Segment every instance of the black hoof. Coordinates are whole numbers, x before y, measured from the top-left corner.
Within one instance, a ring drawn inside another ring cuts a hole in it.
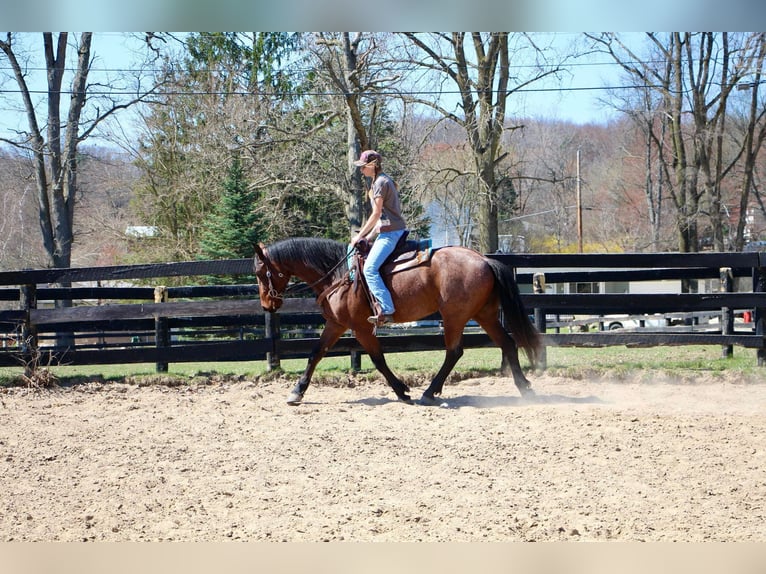
[[[428,406],[438,406],[442,403],[433,396],[423,394],[418,403],[419,405]]]
[[[287,400],[287,404],[292,406],[296,406],[301,404],[303,398],[303,394],[293,391],[289,396]]]

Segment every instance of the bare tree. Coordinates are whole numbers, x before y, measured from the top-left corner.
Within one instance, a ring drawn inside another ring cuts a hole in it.
[[[658,95],[661,104],[640,116],[657,150],[663,176],[675,209],[679,251],[684,252],[698,251],[701,246],[700,226],[708,222],[711,247],[722,251],[742,242],[741,238],[732,240],[725,233],[732,215],[727,207],[726,184],[742,155],[755,154],[761,145],[757,138],[747,136],[747,129],[738,149],[733,148],[727,134],[727,120],[730,116],[732,93],[744,79],[761,70],[764,61],[760,59],[759,34],[674,32],[666,35],[647,33],[646,38],[653,49],[643,56],[613,33],[591,36],[596,45],[612,56],[635,82],[635,86]],[[763,111],[757,105],[757,89],[749,113],[753,123]],[[743,226],[746,212],[740,199],[738,228]],[[751,184],[746,182],[743,188],[748,194]],[[647,162],[647,179],[651,166]]]
[[[379,140],[376,136],[379,129],[384,104],[377,94],[390,90],[398,77],[390,72],[386,66],[380,64],[381,58],[383,37],[359,32],[325,33],[316,33],[313,53],[318,63],[317,70],[331,88],[342,96],[346,127],[347,186],[339,192],[345,203],[347,216],[351,230],[360,228],[366,216],[366,205],[361,172],[353,164],[362,150],[378,147]]]
[[[743,157],[743,172],[739,192],[739,212],[733,246],[735,250],[739,251],[743,249],[746,238],[746,226],[750,202],[754,192],[765,215],[762,202],[756,188],[756,169],[757,161],[766,139],[766,105],[759,87],[763,81],[764,64],[766,60],[766,34],[762,33],[753,34],[747,43],[752,57],[751,63],[752,81],[748,82],[743,81],[738,85],[738,89],[748,89],[750,94],[742,118],[741,125],[735,127],[731,130]]]
[[[493,253],[498,247],[498,195],[501,188],[508,186],[509,182],[498,176],[497,165],[508,153],[500,147],[505,127],[507,100],[511,95],[560,70],[559,66],[546,64],[543,52],[529,36],[524,34],[510,35],[506,32],[480,33],[453,32],[428,34],[410,33],[403,34],[412,43],[408,63],[431,76],[438,86],[451,85],[458,91],[460,112],[450,111],[436,98],[429,98],[412,95],[405,97],[407,101],[428,106],[464,129],[474,162],[476,192],[479,198],[479,250]],[[511,76],[511,58],[524,50],[532,50],[541,65],[525,68],[531,72],[526,76]]]
[[[94,131],[99,124],[119,111],[143,99],[149,92],[136,94],[124,101],[114,101],[108,93],[100,102],[107,105],[103,109],[98,105],[87,105],[90,90],[89,77],[92,59],[91,47],[92,33],[83,31],[75,40],[73,47],[75,54],[70,85],[65,87],[64,82],[70,72],[67,52],[69,48],[69,34],[65,32],[55,35],[49,32],[41,34],[47,83],[43,92],[43,108],[38,108],[27,75],[26,64],[19,60],[16,49],[16,35],[9,32],[0,43],[0,49],[7,60],[18,88],[27,122],[27,129],[20,131],[14,139],[1,139],[27,154],[33,162],[40,232],[49,267],[60,268],[71,266],[75,210],[79,186],[78,175],[78,148]],[[66,347],[72,343],[72,333],[59,333],[56,344]],[[72,301],[59,301],[56,306],[69,307]]]
[[[19,60],[16,49],[17,34],[8,32],[0,46],[14,76],[27,120],[27,128],[19,132],[15,138],[1,140],[29,154],[33,161],[41,237],[51,267],[68,267],[71,263],[75,210],[78,191],[78,146],[92,135],[99,124],[119,111],[145,99],[152,92],[152,88],[134,94],[121,101],[100,98],[100,105],[87,105],[92,86],[88,83],[92,60],[92,32],[85,32],[76,37],[72,47],[69,43],[69,33],[42,33],[42,39],[47,83],[43,92],[43,108],[38,106],[33,94],[34,89],[29,85],[25,62]],[[70,86],[63,83],[70,75],[68,52],[70,46],[75,53]]]
[[[598,36],[590,36],[598,47],[610,55],[641,88],[658,93],[661,102],[653,112],[661,116],[657,123],[651,118],[647,121],[642,113],[635,116],[650,133],[649,138],[657,143],[658,147],[668,141],[669,155],[659,157],[664,173],[668,174],[669,191],[675,207],[679,250],[683,252],[697,251],[699,243],[697,229],[700,195],[697,185],[697,174],[691,168],[689,145],[683,128],[684,96],[684,66],[682,49],[677,37],[671,34],[666,41],[651,33],[647,35],[656,51],[642,57],[616,34],[608,33]],[[662,136],[656,134],[658,125],[662,131]],[[646,188],[646,194],[653,194],[652,188]]]

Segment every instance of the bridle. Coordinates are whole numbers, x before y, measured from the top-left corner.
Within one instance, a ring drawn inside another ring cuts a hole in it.
[[[276,299],[282,301],[284,300],[284,295],[290,290],[288,285],[281,293],[275,289],[272,281],[272,277],[275,273],[279,278],[285,277],[284,273],[276,270],[265,252],[265,247],[256,245],[256,255],[266,268],[266,274],[268,294],[272,299]],[[306,285],[297,286],[296,292],[304,290],[311,290],[317,285],[323,282],[334,273],[343,262],[348,260],[350,254],[342,258],[324,275],[310,284]]]
[[[284,298],[283,294],[280,294],[274,287],[272,281],[272,273],[268,268],[266,273],[268,284],[268,294],[272,299],[283,300]],[[281,273],[277,273],[280,278],[285,276]]]
[[[268,293],[269,297],[280,301],[284,301],[284,295],[275,289],[272,281],[272,277],[275,273],[280,278],[284,278],[284,273],[275,270],[270,260],[260,246],[256,246],[256,255],[266,268],[266,273]]]

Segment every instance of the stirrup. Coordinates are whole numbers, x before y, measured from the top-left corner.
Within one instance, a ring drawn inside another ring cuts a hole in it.
[[[374,325],[381,326],[385,324],[394,322],[392,314],[386,314],[380,313],[382,314],[369,316],[367,320]]]

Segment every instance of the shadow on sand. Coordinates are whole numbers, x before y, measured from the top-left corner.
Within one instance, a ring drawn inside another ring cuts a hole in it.
[[[421,403],[419,399],[413,399],[410,404],[418,406],[427,406],[453,409],[462,407],[485,408],[514,407],[553,404],[606,404],[603,400],[595,396],[574,397],[556,394],[548,394],[525,397],[515,396],[504,396],[464,395],[442,399],[439,396],[434,404]],[[402,401],[381,397],[376,397],[349,401],[349,404],[363,404],[369,406],[379,406]]]
[[[439,401],[438,407],[445,403],[447,408],[473,407],[478,408],[519,407],[524,406],[554,404],[601,404],[605,402],[595,396],[574,397],[556,394],[551,394],[543,395],[541,394],[527,397],[515,396],[506,396],[464,395]]]

